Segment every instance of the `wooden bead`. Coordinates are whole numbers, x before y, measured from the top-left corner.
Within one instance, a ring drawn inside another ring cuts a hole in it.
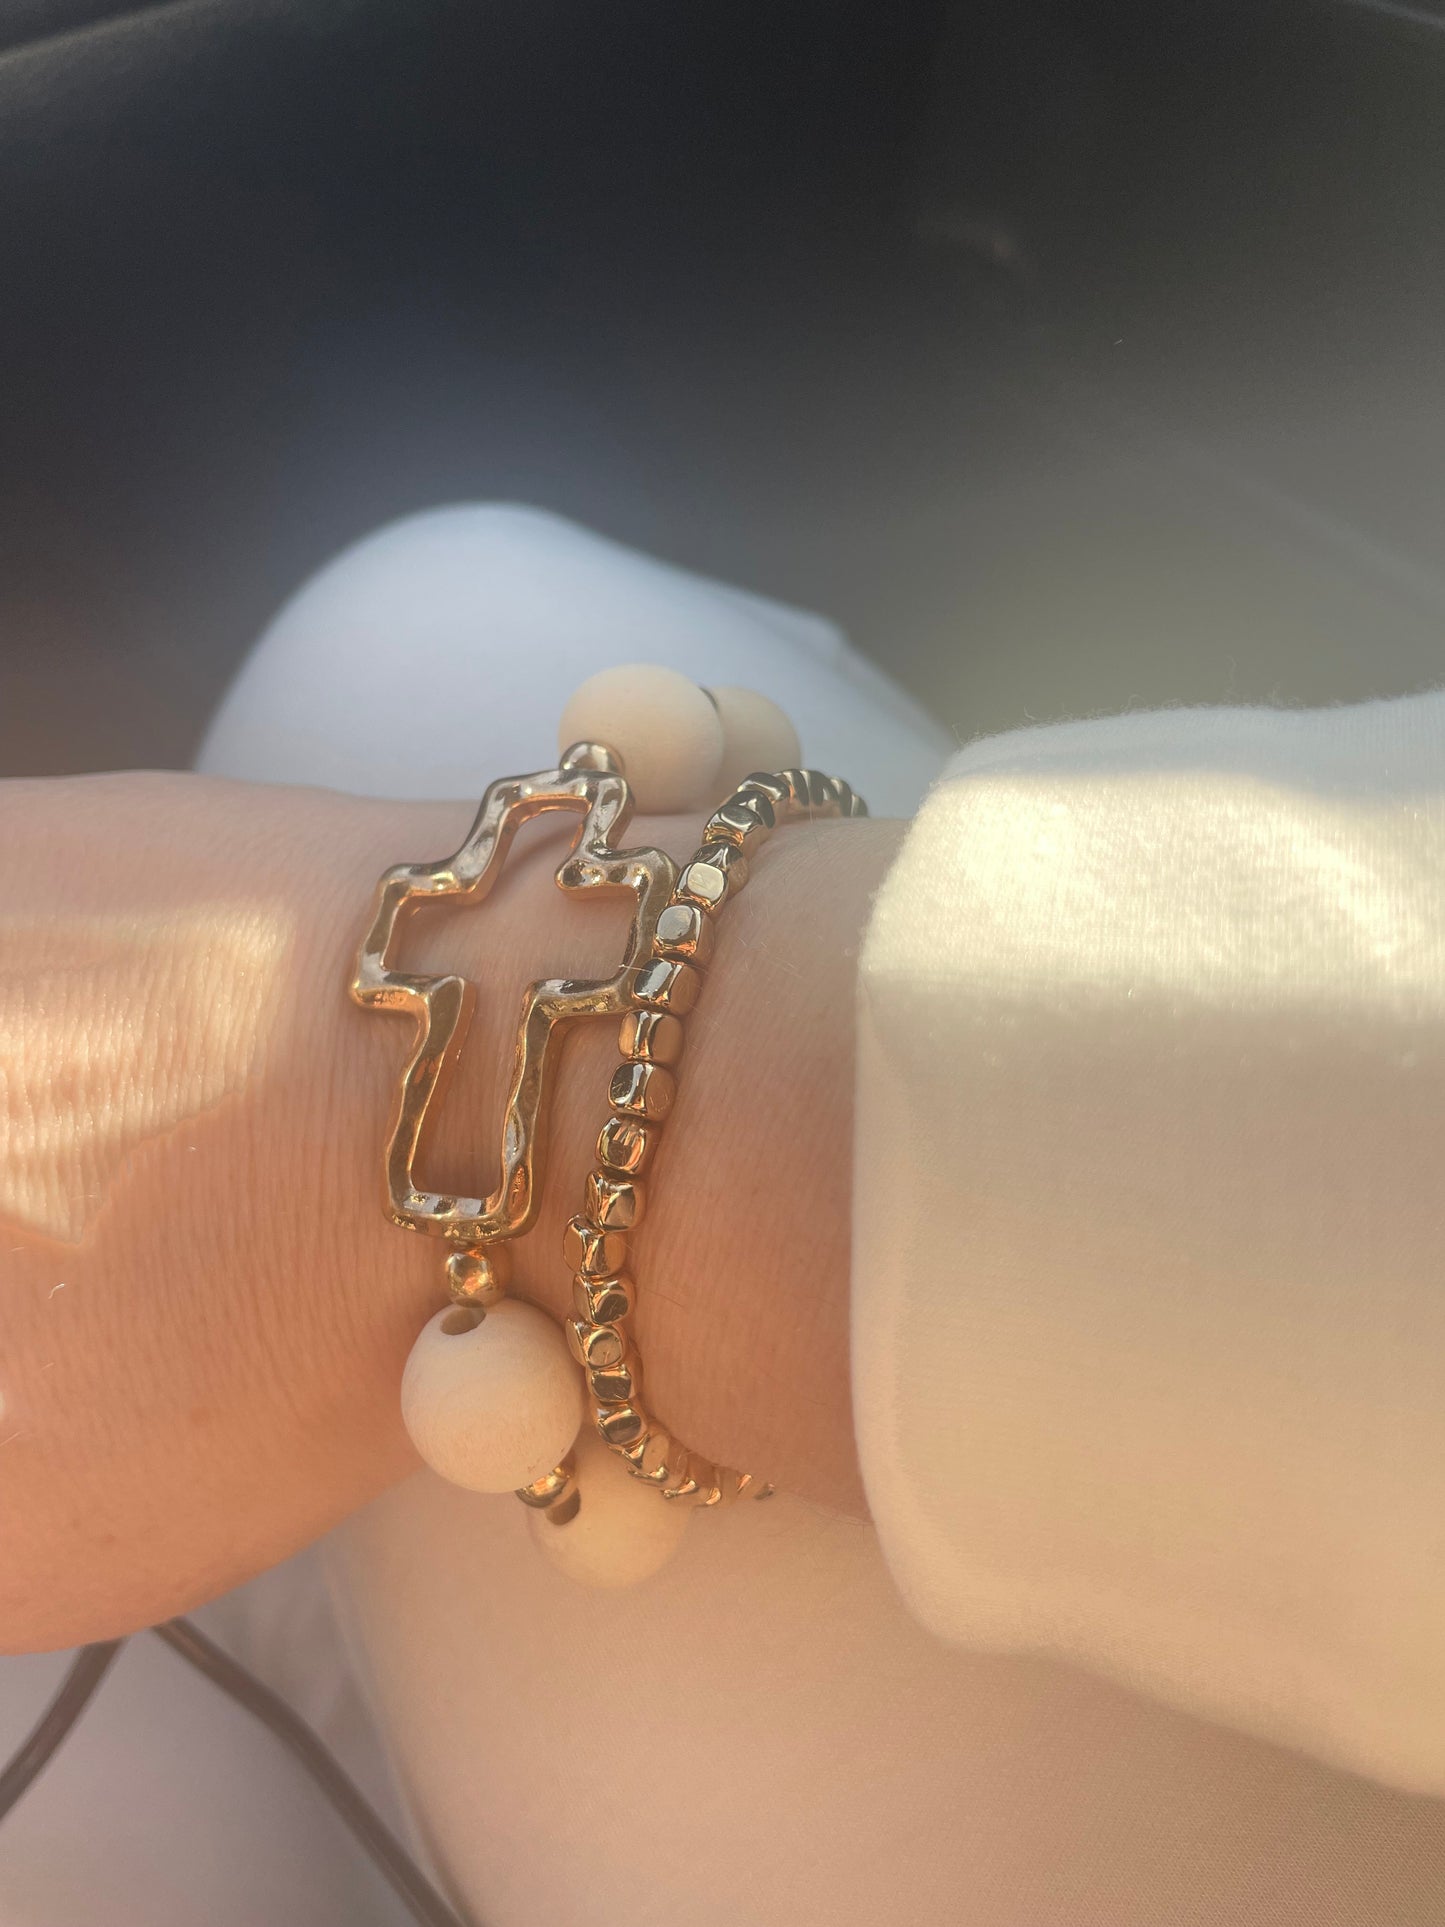
[[[713,700],[699,687],[677,671],[657,665],[637,664],[604,669],[583,683],[566,704],[559,732],[560,750],[580,740],[608,745],[619,755],[637,807],[647,813],[675,813],[707,805],[717,789],[724,748],[723,722]]]
[[[488,1311],[454,1304],[436,1314],[417,1337],[402,1377],[401,1402],[404,1424],[420,1456],[435,1471],[452,1482],[476,1491],[504,1493],[530,1484],[556,1467],[570,1449],[582,1419],[582,1382],[557,1325],[536,1307],[514,1300],[504,1300]]]
[[[722,726],[723,742],[719,781],[713,796],[730,794],[752,770],[776,770],[801,762],[801,750],[796,730],[785,712],[775,702],[753,690],[736,687],[723,687],[710,690]]]
[[[599,1589],[619,1589],[640,1583],[662,1569],[679,1545],[691,1514],[688,1507],[661,1503],[656,1493],[630,1475],[627,1466],[589,1431],[579,1437],[576,1452],[576,1474],[579,1505],[574,1517],[559,1525],[548,1512],[533,1512],[527,1521],[534,1543],[558,1570],[579,1584]]]

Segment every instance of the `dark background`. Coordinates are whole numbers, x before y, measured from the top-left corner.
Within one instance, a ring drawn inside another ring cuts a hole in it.
[[[7,0],[0,21],[0,774],[185,763],[237,657],[290,591],[335,549],[399,513],[469,497],[538,502],[675,561],[832,614],[965,736],[1033,719],[1172,700],[1320,701],[1424,687],[1443,680],[1445,435],[1445,9],[1325,0],[929,4],[876,0],[186,0],[152,7]]]

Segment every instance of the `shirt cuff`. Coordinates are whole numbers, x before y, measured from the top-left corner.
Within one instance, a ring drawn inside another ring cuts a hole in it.
[[[852,1367],[861,1463],[885,1557],[918,1618],[951,1641],[1059,1653],[1193,1710],[1407,1787],[1445,1793],[1445,1239],[1445,695],[1323,711],[1173,710],[1038,729],[982,742],[961,753],[928,798],[876,903],[859,970]]]

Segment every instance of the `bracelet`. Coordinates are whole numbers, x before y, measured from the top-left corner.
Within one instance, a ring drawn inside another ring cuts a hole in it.
[[[713,948],[715,919],[747,879],[749,862],[781,822],[866,814],[866,807],[844,781],[793,767],[776,774],[752,773],[707,821],[701,846],[683,871],[654,932],[651,958],[635,985],[639,1007],[622,1020],[621,1062],[608,1087],[611,1112],[598,1137],[597,1166],[587,1177],[583,1212],[568,1223],[563,1254],[573,1274],[574,1312],[565,1329],[573,1355],[586,1372],[595,1430],[636,1476],[657,1487],[664,1499],[711,1507],[743,1496],[768,1497],[774,1488],[747,1473],[712,1464],[650,1422],[640,1401],[640,1359],[625,1325],[634,1307],[634,1289],[624,1270],[628,1235],[642,1218],[645,1194],[641,1177],[672,1107],[686,1016],[696,1000]],[[554,1492],[546,1479],[524,1495],[564,1521],[571,1516],[566,1485]]]
[[[361,1006],[411,1013],[418,1035],[402,1077],[385,1158],[388,1214],[396,1225],[445,1238],[450,1302],[422,1328],[401,1378],[402,1417],[419,1455],[435,1472],[474,1491],[515,1493],[529,1508],[534,1539],[557,1565],[583,1583],[617,1587],[651,1575],[673,1552],[692,1511],[771,1494],[771,1485],[698,1456],[649,1419],[640,1401],[640,1362],[629,1326],[636,1290],[625,1269],[628,1238],[643,1214],[642,1178],[672,1102],[685,1022],[707,971],[719,911],[746,882],[749,861],[781,822],[867,813],[846,782],[795,766],[747,776],[705,822],[700,848],[681,870],[660,849],[617,849],[639,794],[649,809],[679,808],[716,792],[723,769],[748,764],[743,750],[798,747],[783,713],[751,691],[703,691],[668,670],[636,668],[604,672],[579,689],[563,716],[564,738],[586,724],[554,769],[492,783],[458,852],[438,863],[396,866],[385,874],[349,989]],[[403,910],[424,899],[485,900],[522,822],[553,809],[584,818],[555,879],[564,891],[632,894],[633,919],[619,969],[605,980],[540,980],[525,991],[502,1127],[499,1182],[486,1198],[424,1190],[415,1173],[431,1110],[458,1058],[474,1008],[475,988],[460,977],[405,974],[387,961]],[[566,1227],[563,1253],[573,1276],[573,1315],[563,1331],[540,1308],[507,1296],[511,1241],[530,1230],[539,1209],[557,1041],[572,1022],[599,1015],[621,1019],[621,1054],[581,1211]]]

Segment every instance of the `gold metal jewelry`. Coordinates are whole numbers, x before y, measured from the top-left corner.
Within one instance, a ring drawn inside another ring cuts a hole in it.
[[[471,1330],[506,1292],[509,1242],[532,1227],[540,1204],[555,1040],[566,1026],[587,1016],[620,1019],[621,1061],[609,1081],[609,1105],[580,1212],[566,1227],[563,1252],[573,1276],[573,1316],[566,1324],[566,1341],[584,1374],[593,1424],[630,1470],[670,1500],[708,1507],[773,1488],[694,1453],[650,1420],[641,1402],[640,1361],[629,1327],[636,1291],[625,1269],[628,1241],[644,1210],[643,1174],[672,1103],[686,1020],[709,966],[719,911],[747,881],[749,860],[780,822],[867,814],[845,782],[800,768],[750,776],[707,820],[697,853],[680,869],[658,849],[618,850],[634,805],[617,755],[603,744],[577,743],[555,769],[493,782],[459,851],[438,863],[396,866],[385,874],[349,989],[360,1006],[409,1012],[416,1021],[416,1043],[403,1072],[385,1157],[388,1213],[397,1225],[443,1237],[451,1247],[445,1270],[451,1297],[471,1309]],[[428,1123],[457,1061],[474,1008],[475,986],[458,976],[402,973],[387,962],[403,910],[423,900],[483,901],[495,883],[520,825],[552,809],[583,818],[555,880],[564,891],[628,891],[635,904],[620,968],[606,979],[541,979],[525,991],[501,1133],[499,1182],[487,1196],[447,1195],[420,1188],[415,1167]],[[570,1453],[517,1495],[560,1527],[577,1515],[580,1498]]]
[[[464,1248],[522,1236],[535,1220],[541,1194],[553,1045],[562,1028],[581,1018],[619,1016],[636,1006],[639,975],[651,953],[654,928],[676,880],[676,866],[661,849],[617,850],[612,839],[624,832],[633,810],[630,790],[610,750],[586,742],[569,747],[556,769],[496,781],[487,789],[468,835],[455,854],[436,863],[395,866],[382,877],[372,921],[349,990],[362,1007],[409,1012],[417,1020],[417,1041],[403,1074],[385,1157],[389,1216],[400,1226],[439,1235]],[[415,903],[446,898],[479,903],[496,883],[518,827],[538,814],[559,809],[584,817],[573,847],[555,874],[564,891],[630,891],[636,903],[622,962],[613,976],[593,981],[554,979],[535,982],[525,991],[510,1086],[502,1122],[499,1181],[488,1197],[444,1195],[420,1188],[414,1169],[432,1104],[441,1098],[475,1008],[475,985],[456,975],[426,976],[395,971],[386,961],[402,911]],[[476,1302],[479,1292],[453,1278],[454,1295]],[[501,1289],[494,1267],[486,1288]]]
[[[641,1400],[641,1362],[629,1326],[636,1288],[625,1271],[628,1235],[642,1217],[646,1198],[643,1177],[672,1104],[687,1012],[696,1000],[710,958],[718,913],[748,880],[748,862],[782,822],[867,815],[866,806],[846,782],[809,769],[753,774],[707,819],[699,849],[682,870],[653,930],[648,958],[641,965],[635,989],[636,1008],[623,1017],[620,1033],[621,1062],[609,1084],[610,1114],[599,1135],[596,1166],[587,1177],[583,1211],[567,1224],[563,1252],[573,1273],[573,1317],[567,1325],[568,1344],[587,1377],[593,1421],[600,1435],[636,1476],[654,1485],[666,1500],[710,1507],[748,1495],[766,1498],[774,1488],[746,1473],[717,1465],[689,1449],[648,1417]],[[541,1481],[521,1495],[532,1505],[549,1506]]]

